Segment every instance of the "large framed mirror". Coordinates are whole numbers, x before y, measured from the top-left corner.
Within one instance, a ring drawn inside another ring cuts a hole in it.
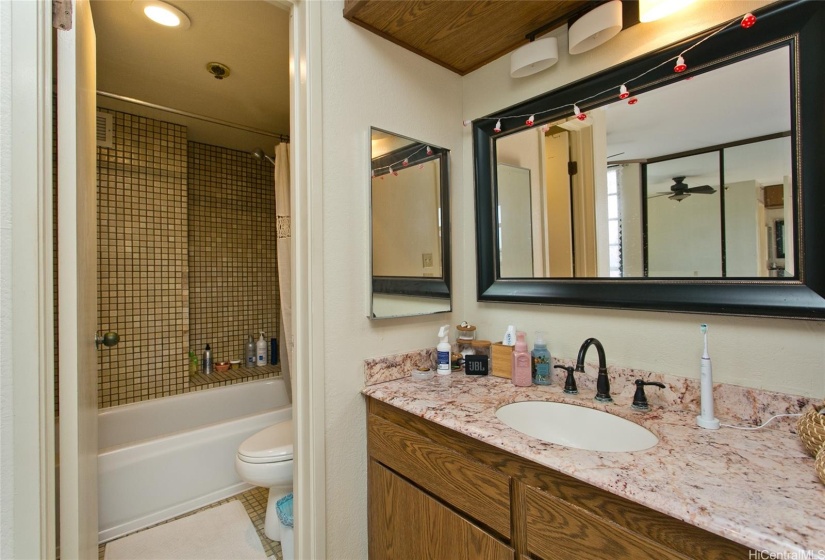
[[[373,127],[370,131],[371,155],[370,164],[371,240],[371,297],[370,318],[377,319],[447,312],[451,310],[450,277],[450,233],[448,149]]]
[[[473,122],[476,193],[478,300],[825,319],[825,189],[823,167],[823,41],[825,5],[814,1],[776,4],[756,13],[759,25],[746,30],[737,25],[717,28]],[[672,61],[689,46],[690,65],[686,72],[674,73]],[[514,170],[520,170],[519,196],[514,195]],[[626,84],[632,96],[619,99],[619,85]],[[533,126],[526,125],[522,115],[536,115]],[[573,104],[587,117],[574,115]]]

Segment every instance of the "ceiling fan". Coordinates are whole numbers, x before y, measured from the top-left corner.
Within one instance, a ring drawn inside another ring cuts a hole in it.
[[[709,185],[705,185],[694,187],[690,187],[684,183],[686,176],[678,176],[672,178],[674,182],[669,191],[665,191],[648,197],[651,198],[668,195],[668,198],[680,202],[692,194],[715,194],[717,191]]]

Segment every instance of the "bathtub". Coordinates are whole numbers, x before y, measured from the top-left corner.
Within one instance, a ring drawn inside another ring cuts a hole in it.
[[[104,542],[241,492],[252,487],[240,480],[235,471],[234,462],[238,446],[246,438],[265,427],[291,418],[291,408],[282,379],[266,379],[103,409],[98,416],[99,440],[98,473],[99,505],[99,541]]]

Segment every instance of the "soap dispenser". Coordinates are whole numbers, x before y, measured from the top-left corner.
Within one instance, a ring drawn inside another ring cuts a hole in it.
[[[550,372],[551,358],[544,335],[543,331],[537,331],[533,349],[531,353],[532,359],[532,381],[537,385],[551,385],[551,380]]]
[[[531,373],[531,356],[527,349],[527,345],[525,339],[525,333],[519,330],[516,335],[516,341],[514,349],[512,353],[512,374],[511,376],[513,384],[517,386],[529,386],[532,384]]]
[[[257,343],[257,366],[265,366],[267,363],[267,348],[266,341],[264,337],[264,332],[260,330],[260,337]]]

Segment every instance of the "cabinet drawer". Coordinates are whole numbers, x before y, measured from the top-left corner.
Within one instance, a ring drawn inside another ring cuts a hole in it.
[[[412,481],[417,485],[507,539],[511,538],[509,481],[508,477],[448,449],[419,434],[400,427],[371,413],[368,422],[368,450],[371,457]]]
[[[547,559],[566,559],[580,557],[585,550],[588,559],[599,560],[613,560],[620,558],[645,560],[686,559],[687,557],[658,544],[619,525],[598,517],[586,511],[533,488],[527,488],[525,498],[526,524],[526,544],[528,553]]]

